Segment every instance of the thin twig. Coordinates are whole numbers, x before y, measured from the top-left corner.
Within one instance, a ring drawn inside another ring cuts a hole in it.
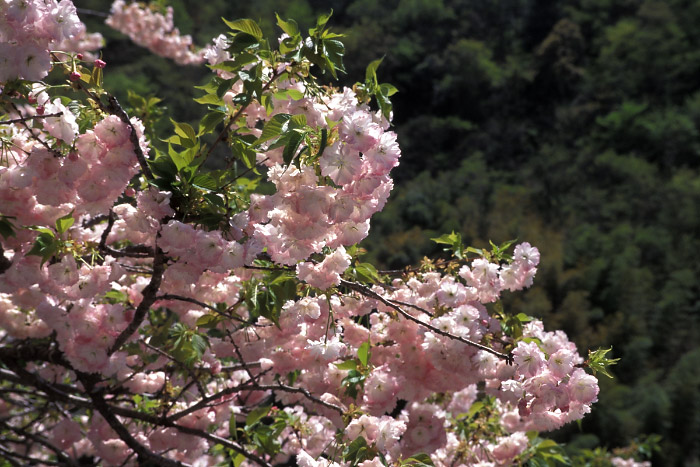
[[[153,180],[154,176],[149,167],[144,154],[140,146],[139,137],[136,132],[135,128],[131,123],[129,117],[120,105],[115,97],[111,95],[107,95],[107,97],[109,104],[110,113],[119,117],[123,122],[129,126],[130,130],[130,139],[139,163],[144,174],[147,179]]]
[[[33,139],[41,144],[50,152],[55,156],[60,157],[61,153],[53,148],[44,140],[38,137],[27,124],[26,121],[21,119],[18,123],[22,125],[29,134],[30,134]],[[10,103],[10,104],[16,113],[21,116],[21,113],[17,107],[14,103]]]
[[[345,412],[341,406],[326,402],[317,397],[312,395],[307,389],[299,387],[288,386],[281,383],[274,385],[262,385],[255,383],[255,388],[262,390],[279,390],[284,392],[297,393],[302,395],[313,402],[331,410],[338,412],[341,416],[345,414]]]
[[[16,119],[4,120],[0,120],[0,125],[6,125],[25,122],[28,120],[40,119],[54,117],[58,117],[64,114],[62,112],[58,112],[56,113],[30,116],[22,117]]]
[[[48,448],[55,453],[62,463],[68,466],[78,466],[65,452],[49,442],[46,438],[12,426],[3,422],[2,425],[5,429],[10,430],[26,438],[28,438]]]
[[[190,297],[186,297],[174,294],[164,294],[156,297],[157,301],[164,300],[170,300],[181,301],[191,303],[210,310],[219,315],[229,319],[241,322],[245,322],[246,321],[237,316],[225,313],[210,305]]]
[[[234,115],[230,117],[227,123],[207,152],[204,157],[204,162],[201,164],[204,164],[215,148],[225,137],[230,130],[233,124],[243,113],[250,103],[250,102],[246,104],[241,106]],[[262,88],[261,93],[267,91],[272,84],[281,74],[276,71],[274,71],[269,80]]]
[[[433,318],[434,314],[427,310],[426,309],[414,304],[394,299],[387,299],[390,301],[396,304],[405,306],[416,309],[416,310],[421,311],[426,314]]]
[[[111,14],[100,11],[90,9],[82,8],[76,8],[77,13],[81,15],[88,15],[101,17],[106,18],[110,16],[110,15]]]
[[[121,106],[116,98],[110,94],[104,93],[107,95],[108,105],[106,105],[101,101],[100,97],[96,95],[84,86],[79,80],[74,83],[83,91],[105,112],[118,117],[130,128],[130,140],[142,171],[145,177],[150,180],[155,179],[151,171],[140,145],[139,138],[136,132],[134,125],[132,125],[128,115]]]
[[[184,433],[201,437],[222,445],[231,449],[241,454],[248,459],[264,467],[272,467],[268,462],[245,449],[239,445],[233,442],[202,430],[175,424],[170,426]]]
[[[111,409],[110,405],[108,405],[100,389],[96,390],[94,377],[84,373],[76,372],[79,379],[85,388],[94,405],[94,407],[117,434],[121,440],[125,442],[142,460],[148,461],[154,465],[166,467],[184,467],[187,465],[177,461],[165,458],[149,450],[135,439],[127,429],[119,420]]]
[[[201,397],[206,397],[206,391],[197,377],[191,369],[182,363],[178,361],[173,357],[166,352],[158,348],[151,345],[143,340],[139,341],[151,350],[168,359],[172,361],[181,368],[187,372],[199,391]]]
[[[497,351],[487,346],[481,344],[461,337],[442,330],[411,315],[394,303],[375,292],[362,284],[356,283],[341,279],[341,285],[356,291],[365,296],[378,300],[396,311],[406,318],[430,330],[435,333],[451,339],[456,340],[470,346],[474,347],[492,354],[506,361],[509,365],[513,363],[513,358],[512,354],[505,354]]]
[[[155,255],[153,263],[153,272],[149,283],[142,292],[142,300],[137,307],[132,320],[129,324],[117,337],[114,343],[109,350],[108,354],[111,355],[123,345],[139,328],[151,306],[156,300],[156,294],[160,287],[165,269],[165,255],[156,244],[155,251]]]

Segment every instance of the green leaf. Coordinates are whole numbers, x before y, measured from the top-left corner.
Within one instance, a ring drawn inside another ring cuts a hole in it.
[[[301,128],[305,127],[307,124],[307,120],[305,115],[303,114],[299,114],[291,117],[289,121],[290,125],[290,128],[295,128],[293,129]]]
[[[608,349],[599,349],[593,352],[589,350],[589,354],[586,363],[595,375],[598,371],[611,379],[613,376],[608,370],[609,367],[618,363],[620,359],[619,358],[611,359],[606,356],[612,350],[612,346]]]
[[[242,19],[231,21],[221,18],[230,29],[243,32],[252,36],[258,40],[263,39],[263,33],[261,29],[256,22],[251,19]]]
[[[209,66],[213,70],[221,70],[226,71],[230,73],[235,73],[241,70],[244,66],[257,61],[259,59],[256,55],[249,53],[243,52],[238,54],[237,54],[234,60],[227,60],[218,64]]]
[[[32,248],[26,255],[40,256],[42,258],[41,265],[57,253],[61,244],[52,231],[46,231],[49,229],[36,229],[39,230],[44,230],[38,235]]]
[[[380,277],[379,273],[375,267],[370,263],[360,263],[355,266],[355,276],[358,281],[365,283],[377,283],[382,282],[382,278]]]
[[[164,179],[174,182],[176,178],[178,169],[171,157],[161,154],[154,160],[148,161],[149,166],[155,175]]]
[[[171,118],[171,121],[175,128],[175,133],[183,139],[188,140],[195,142],[197,137],[194,130],[190,124],[177,122]]]
[[[277,114],[272,117],[265,125],[259,138],[254,142],[255,146],[260,144],[276,137],[283,133],[286,129],[286,125],[291,118],[291,114]]]
[[[520,313],[515,316],[521,323],[524,323],[532,321],[534,318],[531,317],[523,313]]]
[[[288,136],[289,134],[283,153],[283,159],[286,164],[290,164],[292,161],[303,139],[304,139],[305,133],[296,130],[288,132]]]
[[[347,360],[343,362],[335,363],[335,365],[338,369],[343,370],[353,370],[357,369],[357,360],[352,359],[354,360]]]
[[[57,219],[55,223],[56,229],[59,235],[65,232],[74,224],[75,220],[72,216],[73,216],[74,209],[68,214],[58,219]]]
[[[264,406],[258,407],[254,409],[250,412],[246,418],[246,427],[250,427],[256,423],[268,414],[272,406],[270,405],[268,406]]]
[[[243,32],[234,35],[230,41],[230,45],[228,51],[233,54],[237,54],[241,52],[246,49],[250,48],[259,44],[259,39],[250,34]],[[223,96],[223,93],[219,94]]]
[[[368,81],[373,81],[376,85],[377,78],[376,71],[382,62],[384,57],[373,61],[367,66],[366,70],[365,79]]]
[[[205,94],[204,96],[192,99],[196,102],[204,105],[208,105],[223,106],[224,104],[223,100],[214,93],[209,94]]]
[[[319,145],[318,151],[316,155],[316,157],[320,157],[327,146],[328,140],[328,130],[324,127],[321,131],[321,139]]]
[[[217,125],[223,121],[226,115],[226,114],[217,110],[207,113],[202,119],[199,124],[199,135],[207,134],[211,132],[215,129]]]
[[[354,466],[362,462],[368,458],[370,454],[369,447],[364,437],[360,436],[347,446],[343,452],[343,458],[346,462],[350,462],[352,466]]]
[[[241,453],[238,453],[233,460],[233,466],[235,467],[239,467],[246,459],[245,455]]]
[[[287,89],[278,92],[274,94],[274,97],[279,100],[284,100],[288,98],[295,100],[299,100],[304,98],[304,93],[298,90],[294,89]]]
[[[217,189],[217,184],[215,180],[208,174],[202,174],[195,176],[191,183],[195,186],[206,190],[213,191]]]
[[[452,251],[455,257],[462,259],[463,255],[464,249],[462,242],[461,234],[453,231],[449,234],[445,234],[439,237],[430,239],[436,243],[449,245],[449,248],[445,249],[445,251]]]
[[[370,342],[363,342],[358,349],[358,359],[362,365],[362,366],[367,367],[368,365],[370,354]]]
[[[116,290],[112,289],[112,290],[108,291],[104,296],[109,302],[114,304],[117,303],[125,303],[129,300],[127,294],[121,291]]]
[[[309,30],[309,35],[313,36],[316,32],[320,33],[325,27],[325,26],[332,15],[334,10],[330,9],[332,10],[329,13],[321,15],[317,18],[316,27],[313,29]]]
[[[418,453],[406,459],[401,463],[404,465],[411,465],[417,467],[433,467],[434,465],[430,456],[424,453]]]
[[[229,420],[229,431],[230,437],[236,441],[238,440],[238,434],[236,418],[237,413],[232,413]]]
[[[225,203],[221,196],[214,193],[208,193],[203,195],[203,197],[209,204],[214,206],[218,208],[226,208]]]
[[[9,239],[9,237],[16,236],[14,229],[15,228],[10,219],[14,219],[14,217],[0,215],[0,233],[5,239]]]
[[[209,313],[211,314],[206,314],[198,318],[196,322],[196,327],[212,328],[217,326],[221,322],[222,318],[220,315]]]
[[[393,95],[399,92],[397,88],[391,84],[387,83],[382,83],[379,87],[382,94],[388,97]]]
[[[209,345],[207,338],[205,336],[198,334],[193,334],[191,338],[191,344],[193,348],[197,355],[198,359],[204,354]]]
[[[456,243],[461,241],[461,234],[453,232],[449,234],[443,234],[441,237],[431,238],[432,241],[439,244],[443,244],[452,245]]]
[[[276,14],[277,22],[278,26],[287,34],[292,38],[299,34],[299,30],[298,25],[294,19],[283,20],[278,14]]]

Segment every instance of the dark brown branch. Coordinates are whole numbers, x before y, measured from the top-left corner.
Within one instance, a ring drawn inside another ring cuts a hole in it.
[[[37,136],[27,124],[22,116],[17,123],[21,124],[25,129],[29,133],[33,139],[43,145],[47,150],[53,154],[58,157],[62,156],[60,152],[52,148],[48,143]],[[21,113],[17,107],[14,103],[10,103],[15,112],[21,117]]]
[[[456,340],[465,344],[490,353],[506,361],[509,365],[513,363],[513,358],[511,354],[505,354],[497,351],[489,347],[473,341],[452,334],[442,330],[411,315],[390,300],[385,298],[364,285],[342,279],[340,284],[367,297],[375,299],[395,310],[405,318],[418,324],[430,330],[435,333],[450,339]]]
[[[168,359],[173,362],[179,367],[185,371],[190,377],[196,386],[199,392],[201,397],[206,397],[206,391],[199,380],[196,374],[194,374],[193,370],[186,365],[178,361],[166,352],[160,349],[149,344],[143,340],[139,341],[151,350]]]
[[[101,390],[96,390],[95,386],[96,380],[92,375],[88,375],[84,373],[76,372],[80,381],[81,381],[93,403],[94,407],[117,434],[122,441],[138,455],[140,459],[147,461],[157,466],[170,467],[184,467],[186,464],[162,457],[152,452],[137,441],[129,432],[116,416],[111,407],[105,400]]]
[[[146,178],[153,180],[154,176],[149,167],[144,154],[139,143],[139,138],[134,127],[131,123],[127,114],[120,105],[115,97],[108,94],[107,99],[109,103],[108,109],[112,115],[118,116],[125,124],[129,125],[130,130],[130,139],[137,157],[137,159]]]
[[[105,214],[101,214],[91,218],[84,221],[83,220],[82,227],[85,228],[89,228],[99,224],[105,220],[107,220],[109,216]]]
[[[228,395],[234,394],[240,391],[242,386],[238,385],[232,387],[226,388],[210,396],[204,398],[189,407],[167,417],[165,422],[171,423],[183,417],[208,406],[208,404],[221,398]]]
[[[120,348],[138,329],[145,318],[148,311],[156,300],[156,294],[160,287],[165,269],[164,254],[156,245],[155,255],[153,263],[153,272],[149,283],[142,292],[143,299],[136,309],[133,319],[129,324],[119,335],[110,349],[108,353],[110,355]]]
[[[58,112],[56,113],[30,116],[22,117],[16,119],[4,120],[0,120],[0,125],[6,125],[25,122],[28,120],[39,119],[54,117],[58,117],[64,114],[62,112]]]
[[[57,458],[61,460],[62,464],[69,466],[78,466],[65,452],[49,442],[46,438],[17,428],[5,423],[1,423],[4,429],[12,431],[19,435],[29,439],[48,448],[56,454]]]
[[[246,321],[237,316],[225,313],[212,306],[198,300],[188,297],[178,295],[174,294],[165,294],[157,297],[157,301],[164,300],[168,300],[181,301],[191,303],[210,310],[219,315],[229,319],[241,322],[245,322]]]
[[[117,250],[105,245],[100,250],[107,254],[116,258],[121,258],[125,257],[134,258],[150,258],[154,257],[154,253],[151,248],[143,245],[136,245],[128,246],[120,250]]]
[[[171,426],[181,432],[192,435],[201,437],[229,448],[241,454],[248,459],[264,467],[273,467],[263,459],[248,451],[239,445],[229,440],[201,430],[175,424]]]
[[[49,461],[19,454],[20,453],[13,452],[6,448],[0,443],[0,453],[4,453],[6,457],[2,458],[5,460],[9,460],[13,465],[19,466],[24,465],[59,465],[57,462]],[[12,460],[10,456],[26,461],[29,464],[21,464],[15,462],[17,461]]]
[[[101,235],[99,246],[98,247],[100,251],[105,250],[106,246],[106,242],[109,235],[114,224],[115,220],[115,215],[112,209],[110,209],[107,218],[107,225],[105,229]]]
[[[279,390],[284,392],[297,393],[302,395],[313,402],[331,410],[338,412],[341,416],[345,414],[343,408],[334,404],[326,402],[317,397],[312,395],[307,389],[299,387],[295,387],[284,385],[280,383],[276,385],[261,385],[256,383],[255,388],[262,390]]]
[[[424,313],[433,318],[434,314],[427,310],[421,307],[414,304],[409,303],[394,299],[387,299],[393,303],[400,305],[409,307],[415,309]]]
[[[115,96],[107,94],[108,105],[105,105],[98,96],[84,86],[79,80],[74,83],[83,91],[105,112],[118,117],[130,128],[130,140],[142,171],[144,175],[147,179],[153,180],[154,176],[149,167],[139,142],[139,138],[134,127],[131,123],[128,115],[121,106]]]

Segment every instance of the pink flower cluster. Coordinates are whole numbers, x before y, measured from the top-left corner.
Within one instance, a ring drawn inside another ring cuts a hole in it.
[[[227,229],[207,229],[195,224],[170,200],[179,198],[156,181],[140,179],[137,152],[149,152],[141,124],[133,118],[128,124],[116,116],[101,117],[82,134],[73,113],[36,84],[30,97],[55,116],[39,119],[31,135],[23,126],[3,126],[4,150],[0,172],[0,214],[11,217],[17,236],[0,239],[0,341],[4,352],[18,339],[45,338],[62,353],[63,364],[34,361],[25,369],[76,394],[90,385],[84,374],[94,374],[116,415],[108,422],[94,405],[90,420],[83,410],[92,403],[83,398],[73,412],[55,413],[39,431],[72,457],[97,456],[104,465],[134,464],[137,458],[114,426],[121,423],[133,440],[156,455],[197,465],[215,465],[224,461],[212,447],[233,438],[230,423],[243,427],[252,410],[273,400],[284,408],[269,412],[288,421],[277,436],[281,454],[268,460],[272,464],[296,461],[301,466],[338,466],[335,447],[365,440],[373,457],[358,464],[363,467],[379,467],[420,452],[429,453],[435,465],[512,465],[528,447],[527,430],[553,430],[588,413],[598,394],[597,379],[582,370],[583,359],[563,332],[546,332],[537,320],[525,325],[522,340],[507,334],[486,306],[504,293],[530,287],[540,261],[539,251],[526,242],[516,246],[513,257],[498,263],[483,258],[471,260],[455,273],[425,272],[370,286],[347,282],[352,259],[347,249],[367,236],[371,216],[383,208],[393,185],[389,173],[399,162],[397,138],[382,115],[373,113],[348,89],[319,97],[294,80],[269,83],[272,110],[253,102],[244,109],[245,132],[257,136],[275,114],[304,115],[305,150],[285,162],[282,148],[270,148],[275,139],[264,142],[257,157],[275,191],[269,195],[252,194],[229,216]],[[33,38],[26,46],[16,38],[35,30],[43,42],[80,37],[75,11],[68,0],[38,2],[2,2],[2,48],[26,58],[33,47],[46,52]],[[173,27],[171,9],[166,16],[116,0],[110,22],[151,49],[185,63],[202,59]],[[489,417],[498,416],[500,425],[486,440],[461,437],[459,423],[477,400],[488,401]],[[0,78],[40,79],[48,66],[32,59]],[[157,405],[174,418],[159,425],[140,404],[165,394],[174,399]],[[32,253],[41,232],[60,244],[46,261]],[[196,361],[184,364],[176,354],[188,343],[199,348]],[[207,59],[217,61],[228,57],[221,37]],[[140,310],[147,312],[133,334],[121,336]],[[239,82],[223,99],[233,112],[233,97],[241,91]],[[73,219],[71,228],[59,229],[57,219]],[[0,416],[12,411],[0,397]],[[280,64],[273,63],[264,72],[273,77]],[[122,340],[129,346],[111,349]]]
[[[109,26],[127,35],[132,41],[158,55],[172,59],[177,63],[183,65],[189,65],[200,64],[204,62],[204,51],[195,52],[191,36],[187,35],[181,35],[179,31],[174,25],[172,7],[167,7],[165,15],[155,11],[136,2],[127,4],[124,0],[116,0],[112,5],[110,15],[106,21]]]
[[[331,134],[332,143],[326,148],[318,161],[322,178],[318,177],[314,165],[302,163],[300,167],[283,165],[278,150],[271,150],[258,156],[271,165],[267,177],[276,185],[276,194],[252,196],[249,211],[240,214],[232,221],[241,231],[241,235],[247,235],[260,243],[275,262],[291,266],[328,246],[333,249],[357,243],[368,235],[370,216],[382,209],[393,186],[389,171],[398,164],[400,153],[394,132],[386,131],[388,123],[358,104],[353,92],[347,89],[343,94],[333,94],[325,104],[307,98],[279,100],[275,104],[275,114],[291,112],[304,114],[308,123],[324,127],[326,118],[340,120],[340,125]],[[253,114],[265,119],[269,118],[263,110],[259,113],[253,108]],[[282,83],[281,86],[300,88],[299,84]]]
[[[64,41],[67,41],[84,33],[85,29],[77,16],[75,7],[70,0],[9,0],[0,3],[0,82],[20,78],[33,81],[40,80],[46,76],[51,66],[49,49]]]
[[[484,259],[476,259],[471,264],[471,268],[465,265],[460,269],[459,274],[466,282],[467,286],[466,291],[458,287],[459,291],[453,293],[464,293],[477,297],[480,302],[485,303],[496,301],[502,290],[516,291],[530,286],[537,271],[536,267],[540,260],[539,251],[528,243],[523,243],[516,246],[511,264],[500,265],[491,263]]]
[[[64,113],[62,117],[45,119],[44,125],[49,133],[65,141],[72,142],[75,138],[75,150],[66,157],[58,157],[34,141],[26,134],[20,134],[14,139],[22,150],[14,150],[7,167],[0,167],[0,201],[3,207],[3,214],[16,217],[19,225],[52,225],[57,218],[73,212],[76,219],[85,214],[102,214],[108,212],[131,178],[137,173],[138,163],[130,138],[130,127],[114,116],[107,117],[90,130],[76,138],[77,126],[71,113],[56,100],[51,105]]]

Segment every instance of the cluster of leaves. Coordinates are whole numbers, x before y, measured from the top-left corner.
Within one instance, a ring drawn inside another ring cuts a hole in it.
[[[38,235],[32,248],[27,254],[42,257],[42,264],[44,263],[71,246],[73,242],[65,239],[63,234],[75,223],[72,210],[70,213],[55,220],[55,230],[43,227],[31,227],[31,229],[37,231]]]
[[[365,342],[358,347],[357,358],[347,360],[341,363],[337,363],[336,367],[341,370],[348,370],[348,372],[341,382],[342,385],[345,389],[345,394],[354,399],[356,399],[359,393],[364,387],[365,381],[371,369],[369,365],[369,360],[371,353],[371,347],[369,342]]]
[[[279,318],[283,305],[289,300],[296,298],[297,294],[297,284],[294,273],[286,270],[274,270],[265,273],[264,277],[257,278],[246,282],[242,296],[247,306],[251,322],[255,322],[260,317],[265,317],[279,327]],[[257,264],[270,264],[264,261],[258,261]]]

